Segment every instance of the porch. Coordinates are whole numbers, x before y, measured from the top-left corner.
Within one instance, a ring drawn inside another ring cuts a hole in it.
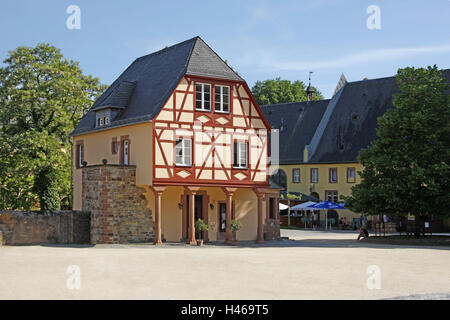
[[[234,237],[231,227],[231,220],[242,222],[242,228],[235,235],[238,240],[249,241],[255,241],[262,244],[266,240],[274,240],[280,237],[279,231],[278,190],[242,187],[218,187],[182,186],[153,186],[146,188],[147,192],[146,196],[150,205],[154,203],[154,245],[161,245],[164,239],[170,242],[179,241],[195,246],[197,238],[201,238],[206,242],[223,242],[230,245]],[[198,235],[195,230],[195,223],[198,219],[202,219],[209,228]]]

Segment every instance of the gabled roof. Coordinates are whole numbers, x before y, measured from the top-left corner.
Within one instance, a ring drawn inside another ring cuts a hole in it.
[[[199,37],[196,37],[137,59],[126,69],[96,101],[91,109],[82,119],[71,135],[76,135],[88,132],[129,124],[151,121],[159,112],[185,74],[240,81],[244,80],[236,73]],[[106,106],[114,106],[123,109],[119,115],[107,126],[95,128],[95,110],[102,109]]]
[[[343,83],[331,100],[314,101],[310,104],[317,107],[306,108],[306,113],[303,119],[295,113],[296,109],[306,102],[266,106],[262,109],[272,127],[280,129],[281,118],[287,124],[286,133],[280,132],[280,164],[286,164],[303,163],[304,149],[306,145],[308,152],[308,163],[334,163],[357,162],[357,157],[360,149],[368,147],[373,140],[377,139],[378,118],[382,116],[388,109],[393,107],[393,95],[399,93],[399,89],[395,76],[383,78]],[[450,83],[450,69],[443,70],[443,75]]]
[[[279,149],[280,163],[284,164],[291,163],[298,163],[298,161],[303,159],[303,153],[305,146],[311,139],[327,107],[329,100],[322,100],[320,101],[300,102],[279,104],[261,107],[262,112],[272,127],[279,130],[279,141],[280,151]]]

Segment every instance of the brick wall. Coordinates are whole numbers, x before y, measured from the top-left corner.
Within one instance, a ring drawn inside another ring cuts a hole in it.
[[[0,211],[0,244],[13,245],[32,245],[48,243],[61,244],[85,244],[90,242],[90,212],[65,211],[45,212],[2,211]]]
[[[136,186],[136,166],[108,165],[98,165],[96,166],[89,166],[82,168],[82,209],[91,212],[91,243],[95,244],[102,243],[129,243],[152,242],[154,238],[154,225],[152,217],[152,212],[147,206],[147,201],[145,195],[145,189]]]

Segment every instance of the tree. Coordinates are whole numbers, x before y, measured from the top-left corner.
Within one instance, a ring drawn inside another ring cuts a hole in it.
[[[289,80],[282,80],[279,78],[262,81],[257,81],[253,87],[252,92],[259,105],[265,105],[303,101],[307,101],[306,86],[302,81],[296,81],[292,82]],[[320,100],[324,98],[321,92],[314,88],[315,92],[313,95],[313,100]]]
[[[377,139],[367,148],[360,151],[358,161],[365,167],[361,173],[362,182],[352,188],[352,196],[345,198],[347,207],[356,212],[365,212],[369,214],[415,215],[419,221],[432,215],[444,217],[448,215],[450,203],[450,96],[445,92],[450,89],[448,83],[436,66],[425,68],[405,68],[398,71],[397,77],[400,93],[394,96],[393,103],[395,108],[388,110],[378,121]]]
[[[70,177],[70,153],[71,147],[68,136],[82,117],[91,106],[93,102],[105,89],[98,79],[83,74],[78,63],[64,59],[59,49],[47,44],[39,44],[35,47],[19,47],[11,52],[4,62],[5,66],[0,69],[0,155],[0,209],[21,209],[26,210],[37,207],[39,197],[36,190],[47,197],[57,194],[64,207],[70,207],[71,192]],[[55,184],[43,185],[35,185],[48,180],[57,181],[58,193],[54,192]],[[47,172],[50,176],[44,177]]]

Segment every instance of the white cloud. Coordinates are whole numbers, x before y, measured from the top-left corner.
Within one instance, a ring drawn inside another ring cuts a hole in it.
[[[450,53],[450,44],[446,44],[442,45],[406,48],[391,48],[377,49],[350,54],[334,58],[324,60],[308,61],[302,60],[298,54],[296,60],[289,60],[277,56],[266,51],[262,52],[259,56],[259,58],[254,56],[252,62],[246,61],[251,64],[256,64],[257,66],[266,70],[288,70],[292,71],[340,68],[348,67],[363,64],[380,61],[397,60],[416,55]]]

